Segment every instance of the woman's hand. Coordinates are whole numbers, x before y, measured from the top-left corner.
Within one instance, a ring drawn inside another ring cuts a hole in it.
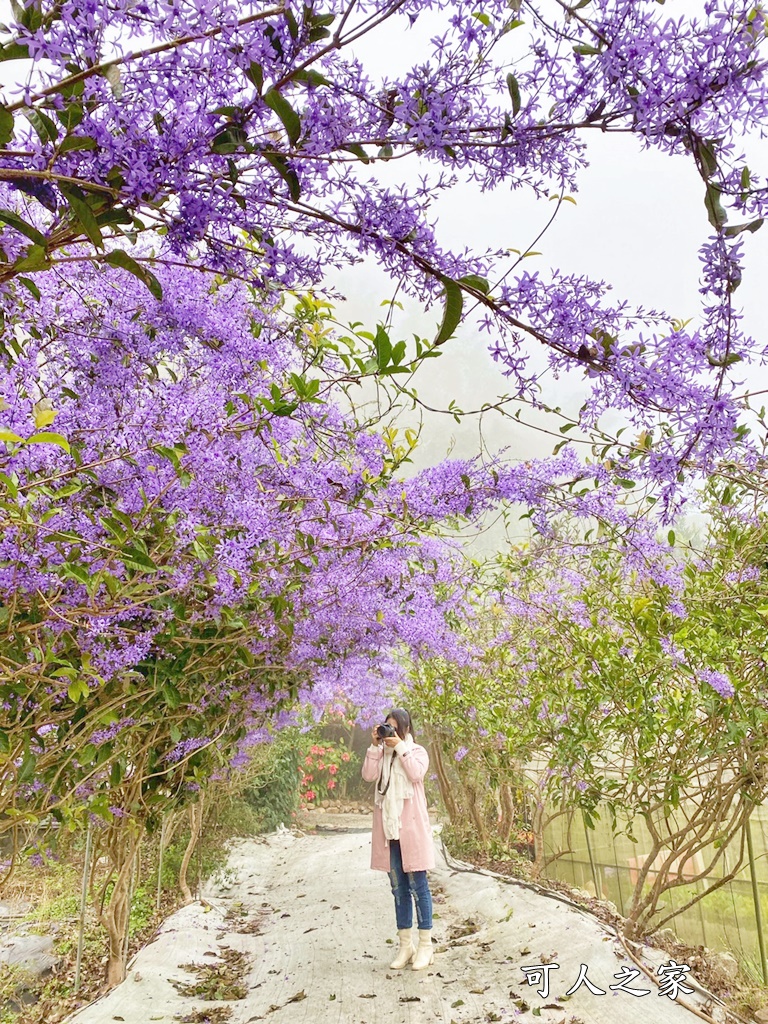
[[[400,742],[400,737],[396,735],[393,737],[385,737],[383,741],[388,747],[393,748]]]
[[[378,726],[374,726],[372,730],[372,745],[378,746],[381,744],[381,740],[379,737],[377,732]]]

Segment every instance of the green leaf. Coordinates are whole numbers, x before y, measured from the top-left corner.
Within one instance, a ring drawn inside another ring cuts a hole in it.
[[[24,783],[31,782],[34,778],[36,762],[36,758],[29,750],[25,755],[18,771],[17,778],[18,783]]]
[[[29,59],[28,45],[15,42],[11,42],[0,47],[0,62],[19,59]]]
[[[268,151],[263,153],[264,158],[275,168],[288,185],[291,199],[296,203],[301,196],[301,189],[298,177],[284,156],[278,153]]]
[[[720,199],[721,191],[720,187],[712,183],[708,183],[706,188],[705,201],[709,222],[716,230],[720,230],[727,222],[727,213],[721,203]]]
[[[394,366],[398,366],[402,361],[406,353],[406,341],[401,340],[392,349],[391,361]]]
[[[55,432],[43,431],[34,434],[27,439],[27,443],[34,443],[53,444],[58,446],[65,450],[69,455],[70,447],[68,440],[62,435]]]
[[[39,430],[47,427],[51,425],[57,416],[57,410],[47,408],[40,408],[35,411],[34,416],[35,427]]]
[[[490,291],[490,286],[488,280],[478,275],[470,274],[472,275],[466,275],[458,279],[459,283],[467,286],[486,295],[488,295]]]
[[[13,266],[16,271],[24,271],[31,272],[39,270],[46,269],[50,266],[50,261],[48,257],[44,246],[35,244],[28,249],[23,258],[17,261]]]
[[[514,75],[510,73],[507,76],[506,81],[512,102],[513,111],[513,115],[517,115],[521,107],[521,97],[518,83]]]
[[[161,284],[154,274],[146,267],[135,260],[124,251],[116,248],[105,255],[104,261],[110,265],[126,271],[144,283],[152,294],[158,301],[162,299],[163,292]]]
[[[263,96],[264,102],[277,114],[284,126],[290,143],[295,146],[301,134],[301,120],[299,116],[282,94],[274,89],[270,89]]]
[[[162,686],[162,695],[171,710],[176,710],[182,702],[182,696],[179,690],[172,682],[168,681]]]
[[[8,428],[0,428],[0,442],[18,443],[23,442],[23,438]]]
[[[4,105],[0,105],[0,146],[4,147],[12,139],[14,132],[14,117],[12,112]]]
[[[59,148],[60,153],[83,150],[92,150],[98,148],[98,144],[95,139],[89,136],[68,135],[62,142]]]
[[[745,231],[753,233],[760,229],[765,218],[758,218],[750,222],[739,225],[733,225],[725,228],[724,233],[726,237],[735,237]]]
[[[73,188],[60,185],[60,190],[67,200],[73,218],[78,222],[89,239],[97,248],[103,248],[103,237],[95,216],[91,208],[79,192]]]
[[[0,209],[0,221],[15,229],[27,237],[37,245],[44,248],[47,243],[46,237],[36,228],[24,220],[17,214],[10,210]]]
[[[28,289],[35,299],[39,301],[41,297],[41,294],[39,288],[33,280],[24,276],[19,276],[17,279],[19,283]]]
[[[254,61],[252,61],[249,67],[245,72],[246,77],[249,79],[256,88],[259,93],[261,93],[263,86],[263,69],[261,65]]]
[[[374,346],[379,370],[384,370],[390,361],[392,350],[390,339],[385,329],[379,324],[374,341]]]
[[[574,53],[584,56],[597,55],[601,53],[600,49],[589,44],[578,44],[573,47]]]
[[[5,732],[0,731],[0,754],[5,755],[9,755],[11,751],[11,745],[8,737]]]
[[[105,211],[97,215],[96,220],[100,227],[106,226],[119,225],[136,224],[131,215],[123,208],[118,208]]]
[[[23,108],[23,112],[43,143],[55,143],[58,137],[58,129],[52,119],[47,115],[37,109],[29,108]]]
[[[366,152],[362,145],[356,143],[344,145],[341,149],[351,153],[359,158],[362,162],[366,164],[370,162],[370,158]]]
[[[212,141],[211,148],[214,153],[225,155],[231,154],[247,147],[247,135],[242,126],[234,123],[228,123],[217,132]]]
[[[675,530],[669,530],[667,539],[670,547],[674,546],[676,538]]]
[[[714,143],[707,140],[697,140],[695,146],[697,155],[699,159],[705,177],[710,178],[717,173],[718,166]]]
[[[84,115],[84,108],[81,102],[71,101],[61,110],[55,113],[60,123],[68,130],[75,128],[81,123]]]
[[[449,278],[442,278],[444,288],[445,304],[443,317],[434,345],[440,345],[452,337],[461,320],[463,308],[463,295],[460,285]]]
[[[311,68],[302,70],[291,76],[291,80],[307,84],[315,87],[324,86],[331,86],[331,81],[319,72]]]
[[[120,552],[120,559],[127,565],[145,570],[156,572],[158,568],[155,562],[145,553],[134,546],[128,546]]]
[[[325,39],[330,38],[331,34],[327,28],[321,27],[313,27],[310,31],[308,38],[309,44],[321,41]]]
[[[68,688],[67,693],[70,700],[74,703],[79,703],[85,700],[89,695],[89,687],[81,678],[73,682]]]
[[[109,516],[101,516],[100,522],[117,540],[121,544],[125,542],[127,535],[126,531],[118,520]]]

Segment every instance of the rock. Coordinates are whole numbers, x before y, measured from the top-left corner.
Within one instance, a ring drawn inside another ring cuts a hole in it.
[[[768,1024],[768,1007],[755,1011],[753,1015],[755,1020],[760,1024]]]
[[[671,943],[676,944],[680,941],[674,931],[669,928],[664,928],[654,933],[654,937],[666,944]]]
[[[20,900],[18,901],[0,903],[0,922],[4,922],[27,915],[32,909],[32,904],[25,901]]]
[[[0,963],[4,963],[10,966],[17,966],[35,976],[39,976],[51,969],[59,961],[59,957],[53,954],[53,938],[49,935],[19,935],[3,940],[0,944]]]
[[[731,982],[737,978],[739,971],[739,965],[737,959],[731,954],[727,952],[718,952],[710,954],[707,958],[708,964],[715,974],[724,982]],[[768,1009],[763,1012],[766,1014],[765,1021],[768,1022]]]

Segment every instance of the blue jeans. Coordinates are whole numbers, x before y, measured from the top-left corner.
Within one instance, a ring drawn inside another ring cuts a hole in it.
[[[413,921],[413,900],[416,905],[418,930],[430,930],[432,926],[432,899],[428,884],[427,871],[404,872],[399,841],[390,840],[390,868],[389,877],[394,898],[397,929],[411,929]]]

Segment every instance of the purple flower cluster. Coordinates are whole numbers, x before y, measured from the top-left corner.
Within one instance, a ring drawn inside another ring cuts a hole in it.
[[[722,697],[726,699],[732,698],[735,693],[735,689],[730,679],[725,675],[718,671],[707,669],[700,669],[698,673],[700,680],[710,686]]]

